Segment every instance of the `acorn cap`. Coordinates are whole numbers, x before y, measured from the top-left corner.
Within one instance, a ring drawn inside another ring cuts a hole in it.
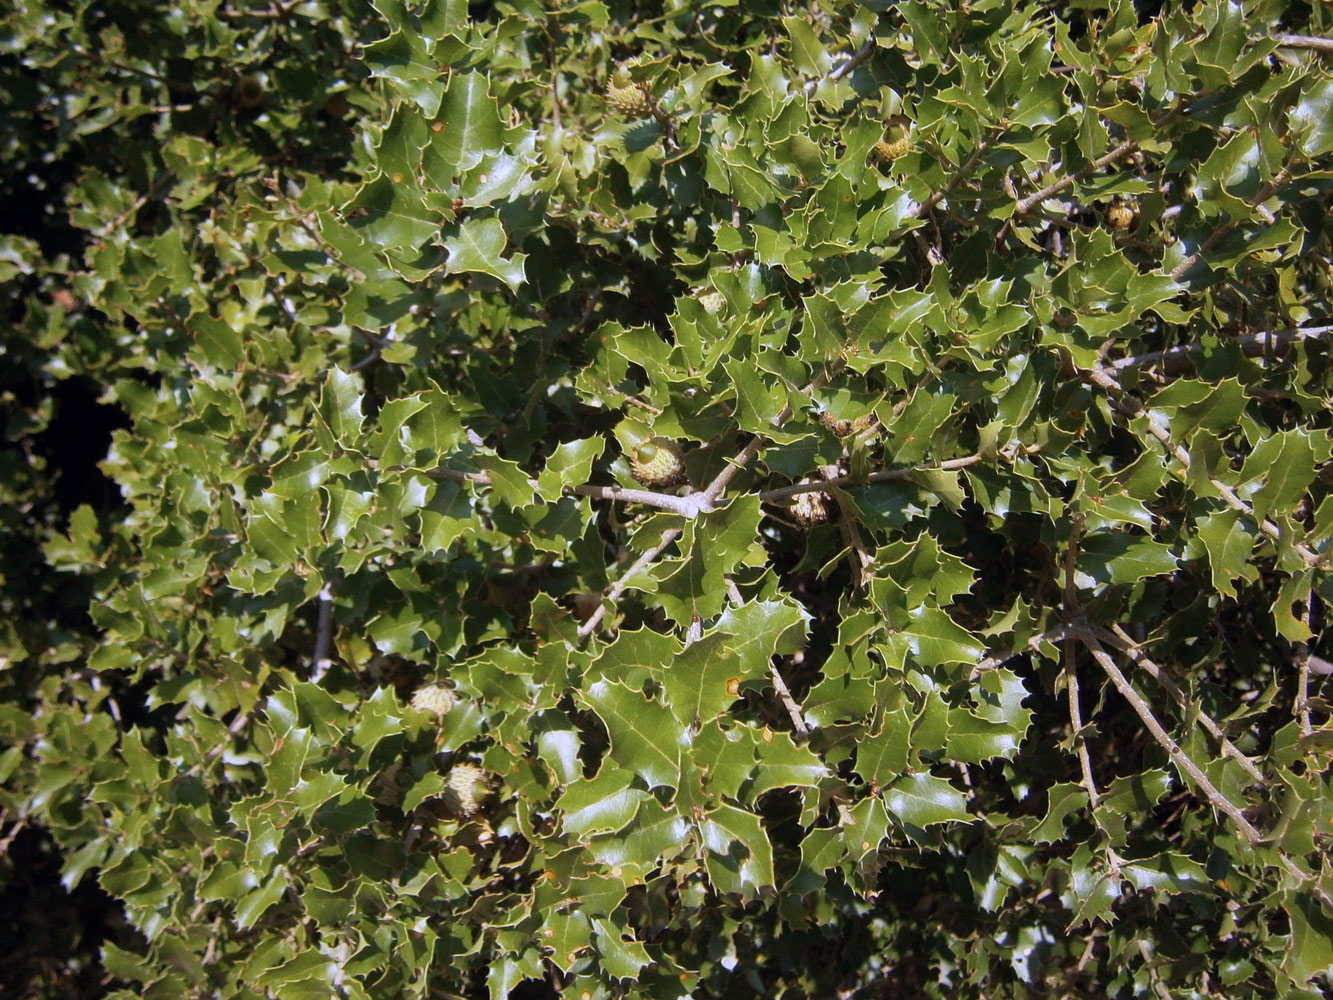
[[[457,699],[452,690],[441,684],[429,684],[418,689],[414,692],[410,701],[410,707],[416,710],[429,713],[439,717],[447,715],[457,703]]]
[[[645,486],[658,489],[682,485],[688,482],[684,466],[682,449],[671,439],[654,436],[640,443],[631,456],[630,462],[631,472],[635,479]]]
[[[834,512],[834,502],[831,495],[823,491],[812,491],[797,494],[790,510],[793,517],[803,526],[808,527],[831,520]]]
[[[451,806],[464,816],[469,816],[478,811],[480,804],[477,798],[478,794],[484,794],[484,785],[487,773],[481,768],[470,764],[460,764],[453,767],[447,775],[447,797]],[[480,793],[477,788],[479,784],[483,786]]]

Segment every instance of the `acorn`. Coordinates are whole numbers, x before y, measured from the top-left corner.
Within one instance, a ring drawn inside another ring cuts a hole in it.
[[[650,85],[646,82],[633,80],[628,69],[624,66],[618,66],[613,72],[608,82],[607,99],[619,112],[631,117],[642,117],[652,115],[656,107],[656,103],[652,97]]]
[[[457,698],[451,689],[441,684],[430,684],[417,689],[410,700],[410,707],[415,710],[425,712],[441,718],[449,713],[457,702]]]
[[[885,131],[883,138],[872,147],[872,157],[880,162],[890,163],[910,152],[913,147],[910,132],[910,122],[906,119],[898,118],[889,124]]]
[[[840,419],[826,409],[819,414],[820,422],[838,437],[846,437],[863,432],[878,422],[876,415],[870,412],[852,420]]]
[[[831,495],[823,491],[811,491],[797,494],[790,509],[792,516],[803,526],[807,528],[830,520],[834,513],[834,501]]]
[[[659,489],[683,485],[688,482],[684,466],[682,449],[673,440],[654,436],[640,443],[631,456],[631,473],[638,482],[647,487]]]
[[[469,816],[478,811],[480,807],[479,797],[483,797],[486,793],[485,781],[486,773],[483,769],[471,764],[462,764],[452,767],[447,776],[446,798],[450,806],[463,816]]]
[[[234,104],[241,109],[253,109],[258,107],[264,102],[265,86],[262,76],[254,74],[247,74],[240,77],[234,85],[231,92],[231,97]]]
[[[1128,230],[1134,225],[1138,217],[1138,213],[1130,202],[1116,198],[1106,210],[1106,220],[1111,229],[1120,232]]]

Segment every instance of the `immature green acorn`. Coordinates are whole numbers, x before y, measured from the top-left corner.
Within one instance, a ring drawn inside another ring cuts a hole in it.
[[[410,700],[410,707],[416,710],[442,717],[448,714],[457,703],[457,699],[452,690],[442,684],[430,684],[417,689]]]
[[[872,156],[880,162],[891,163],[912,150],[913,145],[910,133],[910,123],[905,119],[896,119],[887,126],[883,138],[872,147]]]
[[[650,488],[660,489],[683,485],[689,482],[685,472],[683,451],[675,442],[667,438],[655,436],[642,442],[635,448],[630,461],[631,473],[638,482]]]
[[[486,773],[482,768],[469,764],[458,764],[448,772],[446,798],[449,805],[464,816],[469,816],[478,811],[480,807],[480,800],[488,793],[485,783]]]
[[[607,100],[620,112],[631,117],[642,117],[652,115],[656,107],[656,103],[651,94],[650,85],[643,81],[634,81],[628,68],[622,65],[615,68],[608,81]]]

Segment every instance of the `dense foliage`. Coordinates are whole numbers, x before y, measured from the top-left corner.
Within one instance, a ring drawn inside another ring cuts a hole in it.
[[[1322,996],[1333,968],[1327,601],[1333,599],[1329,331],[1333,238],[1333,14],[1325,4],[1211,0],[1143,15],[1129,2],[640,3],[618,0],[236,3],[51,2],[14,9],[0,20],[0,192],[10,205],[0,255],[10,306],[3,340],[0,580],[0,845],[58,859],[65,887],[109,893],[112,916],[81,941],[29,908],[9,917],[18,995],[66,997],[91,972],[116,997],[782,996]],[[9,853],[0,869],[11,908],[30,872]]]

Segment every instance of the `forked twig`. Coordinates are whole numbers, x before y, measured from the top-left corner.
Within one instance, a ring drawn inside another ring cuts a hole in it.
[[[1183,772],[1187,775],[1213,806],[1232,820],[1240,832],[1252,846],[1264,840],[1262,834],[1251,824],[1242,811],[1216,788],[1207,776],[1167,733],[1156,718],[1147,702],[1138,693],[1102,645],[1097,636],[1091,629],[1085,626],[1075,629],[1075,634],[1096,660],[1121,694],[1129,703],[1153,737]]]
[[[1164,673],[1158,665],[1146,656],[1141,647],[1117,624],[1112,624],[1110,632],[1097,628],[1093,629],[1103,640],[1119,649],[1131,658],[1137,666],[1154,679],[1186,712],[1194,715],[1200,726],[1217,740],[1223,753],[1231,757],[1260,785],[1267,785],[1267,780],[1250,759],[1229,740],[1215,721],[1200,708],[1190,705],[1184,693],[1176,683]]]
[[[1131,419],[1146,416],[1149,431],[1187,471],[1191,466],[1191,457],[1188,451],[1173,441],[1167,428],[1135,398],[1126,392],[1108,368],[1100,364],[1085,373],[1085,378],[1108,393],[1122,414]],[[1232,487],[1219,479],[1209,477],[1209,481],[1231,508],[1254,520],[1258,525],[1261,532],[1276,542],[1283,537],[1277,525],[1265,518],[1259,518],[1250,505],[1240,498]],[[1322,558],[1302,542],[1295,541],[1293,547],[1305,562],[1312,567],[1322,565]]]

